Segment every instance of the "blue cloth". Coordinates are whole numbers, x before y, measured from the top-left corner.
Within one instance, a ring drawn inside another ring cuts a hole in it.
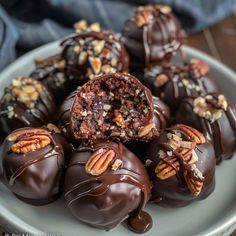
[[[81,19],[85,19],[89,22],[99,21],[104,28],[118,32],[120,31],[125,20],[131,16],[133,8],[138,5],[144,5],[150,3],[162,3],[171,5],[174,11],[181,21],[184,27],[187,32],[193,32],[198,31],[216,22],[224,17],[232,11],[235,0],[164,0],[124,0],[122,1],[114,0],[27,0],[2,0],[0,8],[0,70],[8,64],[15,58],[16,50],[28,50],[38,46],[63,37],[73,32],[72,25],[77,21]]]

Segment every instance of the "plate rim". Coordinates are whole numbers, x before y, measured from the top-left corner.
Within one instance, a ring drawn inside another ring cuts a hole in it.
[[[14,231],[18,230],[21,232],[28,232],[34,235],[42,235],[46,233],[44,232],[26,222],[19,217],[15,215],[9,210],[0,203],[0,218],[1,222],[0,227],[5,227],[5,229],[12,229],[12,226],[14,226]],[[197,234],[198,236],[203,235],[210,236],[223,234],[236,229],[236,205],[231,212],[223,217],[213,225],[207,229]],[[236,82],[236,73],[230,68],[206,53],[188,46],[184,44],[182,48],[184,53],[193,55],[198,58],[205,60],[210,64],[214,64],[219,70],[223,71],[223,73],[227,75],[229,80]],[[59,41],[55,41],[36,48],[26,53],[18,58],[4,69],[0,74],[0,81],[1,77],[5,77],[13,70],[18,67],[19,61],[25,60],[29,60],[28,57],[35,58],[38,53],[42,51],[46,52],[48,48],[57,47],[59,46],[60,40]]]

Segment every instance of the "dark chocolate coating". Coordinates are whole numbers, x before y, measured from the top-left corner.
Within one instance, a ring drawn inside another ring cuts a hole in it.
[[[126,141],[131,140],[148,140],[157,134],[157,130],[154,123],[154,115],[153,100],[151,92],[138,80],[129,74],[125,73],[115,73],[101,76],[95,79],[90,81],[79,88],[71,110],[71,128],[76,139],[113,139]]]
[[[71,110],[75,96],[76,96],[77,91],[74,91],[67,97],[61,105],[60,107],[58,119],[58,125],[61,130],[63,135],[71,141],[74,140],[73,132],[72,131],[70,125],[70,120]]]
[[[31,85],[34,87],[35,85],[40,86],[41,90],[35,100],[31,101],[30,105],[28,105],[20,100],[18,96],[13,95],[13,89],[16,87],[12,84],[16,82],[14,82],[5,88],[4,94],[0,101],[0,123],[2,128],[2,132],[7,135],[12,131],[18,128],[21,128],[26,126],[35,127],[39,127],[55,120],[55,111],[56,109],[54,100],[52,95],[47,89],[47,88],[40,83],[35,81],[35,84],[29,83],[25,83]],[[14,80],[18,83],[19,79],[22,83],[29,80],[25,77],[21,77]],[[25,85],[21,85],[20,90],[24,90]],[[30,81],[34,81],[34,80],[29,79]]]
[[[131,152],[120,143],[106,142],[96,143],[94,147],[83,147],[73,152],[65,177],[65,198],[68,206],[73,215],[82,222],[97,228],[107,230],[111,229],[129,217],[128,223],[132,230],[139,233],[143,233],[149,230],[152,224],[151,217],[146,213],[142,211],[150,196],[151,190],[151,184],[147,172],[143,165],[133,153]],[[98,150],[104,152],[111,150],[115,152],[115,156],[111,163],[103,174],[96,176],[90,174],[86,172],[85,166],[90,157]],[[117,170],[111,170],[112,163],[119,159],[122,163]]]
[[[212,77],[210,73],[209,68],[204,71],[204,74],[201,74],[199,70],[200,70],[202,66],[209,67],[205,62],[194,59],[198,64],[191,62],[186,64],[182,66],[176,66],[172,65],[160,67],[161,66],[155,66],[149,69],[145,69],[144,79],[140,81],[142,81],[152,92],[154,96],[158,96],[168,105],[169,105],[172,111],[175,112],[179,105],[182,99],[190,97],[196,97],[201,94],[214,93],[218,93],[220,90],[217,81]],[[158,79],[160,82],[161,76],[167,76],[167,81],[163,84],[158,86]]]
[[[31,73],[30,77],[39,81],[52,93],[54,97],[57,104],[60,104],[65,98],[69,93],[70,88],[68,79],[66,78],[65,71],[65,61],[60,58],[60,55],[56,55],[52,56],[41,61],[37,63],[36,62],[36,67],[32,73]]]
[[[165,63],[169,61],[174,53],[179,50],[183,42],[184,38],[184,34],[179,21],[176,18],[171,12],[165,13],[162,11],[160,5],[146,5],[148,6],[139,7],[135,9],[134,16],[130,19],[125,22],[123,29],[122,34],[124,38],[124,43],[130,56],[131,64],[138,66],[148,67],[154,64]],[[138,18],[148,21],[142,25],[138,26]]]
[[[65,39],[61,44],[63,48],[62,52],[61,57],[65,59],[66,63],[67,72],[68,76],[74,76],[77,80],[77,86],[79,86],[96,76],[109,73],[120,72],[128,72],[129,64],[129,58],[125,48],[123,45],[114,33],[108,31],[104,31],[98,32],[88,31],[90,32],[83,32],[72,35]]]
[[[23,201],[33,205],[42,205],[47,204],[57,199],[61,191],[60,184],[61,186],[61,178],[63,174],[65,166],[63,145],[61,143],[62,137],[57,134],[53,134],[45,129],[39,128],[24,128],[13,131],[10,135],[6,137],[2,147],[2,158],[3,172],[5,183],[12,192]],[[39,137],[45,136],[49,138],[50,142],[47,146],[25,153],[17,153],[12,150],[12,145],[21,141],[25,141],[34,140],[36,144],[36,135]]]
[[[156,176],[155,169],[158,164],[163,160],[157,153],[161,150],[169,150],[162,144],[166,143],[168,130],[162,133],[159,139],[154,140],[150,142],[148,149],[146,158],[152,161],[150,165],[147,168],[148,172],[153,184],[152,195],[151,200],[155,203],[163,207],[182,207],[188,205],[194,201],[203,200],[213,192],[215,187],[215,156],[214,149],[210,142],[203,143],[196,146],[195,151],[198,157],[198,160],[196,164],[197,167],[201,172],[204,178],[202,191],[198,197],[194,196],[190,191],[184,179],[183,172],[181,171],[177,172],[177,174],[167,179],[162,180]]]
[[[195,128],[203,133],[211,141],[214,146],[216,156],[217,164],[224,160],[228,159],[232,157],[235,151],[236,147],[236,112],[235,105],[228,101],[228,106],[226,111],[224,111],[221,117],[213,122],[204,118],[200,117],[193,111],[194,107],[193,102],[194,104],[194,99],[189,98],[182,101],[176,115],[175,121],[176,123],[180,122],[184,124],[189,125]]]

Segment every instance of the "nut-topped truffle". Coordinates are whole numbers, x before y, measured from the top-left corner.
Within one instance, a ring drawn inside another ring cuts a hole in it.
[[[22,200],[33,205],[42,205],[47,204],[55,200],[58,196],[60,192],[60,183],[64,167],[64,154],[63,146],[61,142],[62,138],[44,128],[31,128],[22,128],[14,131],[6,137],[2,147],[2,157],[3,173],[6,184],[13,193]]]
[[[51,94],[40,82],[27,77],[19,77],[14,79],[10,85],[5,88],[4,94],[0,101],[0,122],[2,127],[2,131],[7,135],[13,130],[19,128],[27,126],[38,127],[48,123],[54,120],[55,110],[55,106],[54,101]]]
[[[95,77],[105,74],[117,72],[128,72],[129,62],[128,55],[123,45],[119,40],[115,34],[108,31],[101,31],[97,32],[91,31],[85,32],[83,31],[73,35],[64,40],[61,45],[62,45],[63,49],[61,56],[65,59],[66,63],[67,70],[67,74],[71,76],[77,77],[78,81],[77,86],[82,84]]]
[[[184,34],[180,24],[173,14],[171,9],[169,6],[161,5],[148,5],[146,6],[141,6],[135,9],[134,16],[130,19],[126,21],[122,33],[124,38],[124,42],[127,49],[131,57],[131,64],[135,66],[136,65],[148,67],[154,64],[158,64],[168,62],[171,58],[174,53],[179,50],[182,44],[184,38]]]
[[[196,97],[202,94],[211,93],[215,93],[219,92],[219,87],[217,81],[211,76],[209,66],[207,63],[197,59],[193,59],[189,62],[182,66],[168,65],[162,67],[158,66],[153,67],[145,70],[145,74],[142,82],[152,91],[155,96],[159,96],[163,101],[167,103],[173,111],[176,111],[182,99],[190,97]]]
[[[179,124],[162,132],[158,140],[152,140],[147,150],[148,150],[146,162],[147,169],[153,184],[152,200],[156,202],[159,205],[169,207],[175,207],[184,206],[196,200],[200,200],[205,198],[214,190],[215,182],[215,158],[214,149],[211,143],[206,141],[204,135],[193,128],[182,124]]]
[[[66,172],[65,179],[65,198],[68,206],[73,215],[79,220],[87,224],[100,229],[108,230],[113,228],[126,219],[128,219],[128,225],[130,229],[138,233],[143,233],[148,231],[152,225],[152,220],[149,214],[142,211],[150,197],[151,191],[151,184],[147,173],[143,164],[139,161],[137,157],[120,143],[108,142],[100,142],[91,147],[82,146],[72,154],[69,165]]]
[[[48,58],[42,60],[37,58],[35,61],[36,67],[30,76],[33,79],[40,81],[53,95],[55,99],[55,101],[59,104],[69,93],[70,86],[69,82],[69,78],[66,78],[65,71],[65,60],[61,60],[60,55],[55,55]]]
[[[235,151],[236,145],[236,110],[234,105],[226,99],[224,95],[209,94],[204,96],[200,96],[195,99],[191,98],[183,100],[176,114],[176,122],[180,122],[191,126],[195,128],[204,133],[204,134],[214,145],[217,161],[217,163],[228,158],[232,157]]]
[[[73,134],[76,139],[87,139],[91,140],[100,139],[111,139],[127,141],[132,139],[145,140],[149,140],[157,135],[157,130],[154,121],[154,116],[153,101],[151,92],[134,77],[129,74],[123,73],[116,73],[114,74],[107,74],[90,81],[79,88],[73,103],[71,110],[71,117],[70,124]]]

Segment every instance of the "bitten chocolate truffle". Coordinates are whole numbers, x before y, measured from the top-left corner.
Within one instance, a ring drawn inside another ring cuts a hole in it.
[[[61,137],[43,128],[23,128],[14,131],[6,137],[2,147],[2,156],[3,173],[6,184],[15,195],[22,200],[30,204],[37,205],[42,205],[47,204],[55,200],[60,195],[60,183],[64,167],[64,151],[61,142]]]
[[[73,215],[78,219],[83,222],[94,227],[105,230],[110,230],[127,218],[129,228],[135,232],[140,233],[148,232],[152,225],[152,220],[149,214],[142,210],[150,197],[151,191],[151,184],[145,168],[135,155],[126,148],[121,143],[107,142],[100,142],[91,147],[81,147],[73,152],[65,177],[65,198],[68,206]]]
[[[204,135],[193,128],[182,124],[178,124],[171,128],[165,130],[158,139],[151,141],[150,145],[148,149],[146,164],[150,177],[153,183],[152,200],[160,206],[169,207],[179,207],[187,205],[194,201],[203,199],[213,192],[215,185],[215,158],[214,149],[211,143],[206,141]]]
[[[197,97],[201,94],[211,93],[215,93],[219,92],[219,87],[217,81],[211,76],[210,71],[208,64],[204,62],[197,59],[193,59],[189,62],[182,66],[169,65],[161,67],[159,66],[155,66],[147,70],[146,68],[144,78],[140,80],[150,89],[155,96],[159,96],[166,104],[168,104],[173,111],[176,111],[182,99],[190,97]]]
[[[129,62],[128,55],[123,45],[119,40],[115,34],[107,31],[101,31],[97,32],[91,31],[86,32],[82,32],[72,35],[63,41],[61,45],[62,45],[63,49],[61,57],[65,59],[66,63],[67,70],[67,74],[71,76],[71,75],[77,78],[78,82],[77,86],[81,85],[89,80],[97,76],[110,73],[119,72],[128,72]]]
[[[146,6],[141,6],[135,9],[134,16],[130,19],[125,22],[124,27],[122,32],[126,48],[131,57],[131,65],[135,66],[139,66],[148,67],[154,64],[162,64],[168,62],[171,58],[174,53],[179,50],[182,44],[184,39],[184,35],[183,31],[179,22],[173,14],[171,9],[169,6],[161,5],[148,5]]]
[[[210,94],[212,95],[200,96],[194,99],[187,99],[183,100],[176,114],[176,122],[180,122],[191,126],[195,128],[204,133],[205,136],[213,143],[215,150],[217,160],[217,164],[224,160],[228,159],[232,157],[235,151],[236,145],[236,110],[234,105],[226,99],[224,95],[218,95]]]
[[[60,55],[54,55],[54,56],[41,60],[37,59],[35,60],[36,66],[35,70],[31,73],[30,77],[41,82],[53,95],[55,99],[55,100],[59,105],[61,101],[62,102],[69,93],[69,78],[66,78],[65,73],[65,60],[61,60]]]
[[[55,110],[56,110],[54,100],[51,94],[41,82],[32,79],[27,77],[19,77],[14,79],[10,85],[5,88],[4,94],[0,101],[0,122],[2,131],[6,135],[15,129],[27,126],[34,127],[39,127],[50,122],[54,120]]]
[[[87,139],[91,140],[100,139],[113,139],[125,141],[137,139],[140,140],[147,140],[152,138],[156,135],[157,130],[153,121],[154,119],[153,99],[150,90],[143,86],[139,80],[129,74],[123,73],[115,73],[113,74],[107,74],[90,81],[79,88],[73,103],[71,110],[71,117],[70,124],[73,134],[76,139]]]

